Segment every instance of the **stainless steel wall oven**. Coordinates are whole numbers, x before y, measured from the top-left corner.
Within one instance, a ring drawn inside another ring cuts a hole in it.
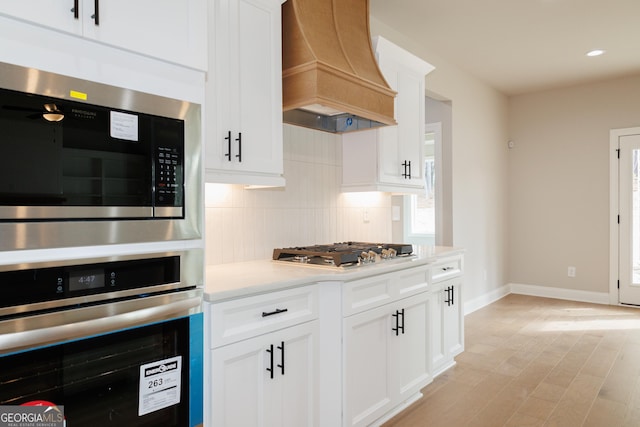
[[[0,150],[3,164],[0,171],[0,250],[79,246],[200,238],[202,217],[201,138],[201,107],[196,104],[8,64],[0,63]]]
[[[203,417],[202,399],[203,373],[202,257],[200,249],[182,252],[99,258],[84,261],[80,264],[68,262],[34,263],[0,267],[0,405],[28,405],[40,402],[63,406],[67,426],[190,427],[201,425]]]

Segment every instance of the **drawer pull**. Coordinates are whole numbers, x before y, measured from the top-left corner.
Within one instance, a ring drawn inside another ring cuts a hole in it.
[[[443,267],[442,270],[445,271],[451,270],[455,267],[449,266],[445,267]]]
[[[262,312],[262,317],[266,317],[286,312],[289,310],[287,308],[283,309],[278,309],[277,307],[274,311],[270,312]]]

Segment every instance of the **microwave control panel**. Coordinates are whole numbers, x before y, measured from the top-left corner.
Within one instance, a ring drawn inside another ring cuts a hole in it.
[[[155,191],[155,206],[174,206],[179,205],[181,197],[184,179],[183,174],[183,165],[182,154],[177,147],[157,147],[157,153],[155,169],[155,176],[156,180]]]

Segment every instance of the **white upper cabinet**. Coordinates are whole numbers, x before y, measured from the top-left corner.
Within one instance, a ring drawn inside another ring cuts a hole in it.
[[[80,14],[80,0],[66,0],[62,1],[40,0],[26,0],[24,1],[9,1],[0,3],[0,13],[5,15],[56,29],[60,31],[82,34],[82,18]]]
[[[381,37],[373,37],[373,43],[379,67],[390,87],[397,92],[394,108],[397,125],[383,127],[376,129],[343,134],[343,191],[385,191],[405,193],[417,192],[424,188],[424,173],[423,156],[425,111],[425,94],[424,77],[435,68],[419,58]]]
[[[51,28],[58,31],[70,33],[109,45],[200,70],[206,70],[207,63],[206,16],[207,5],[206,0],[165,1],[149,0],[65,0],[61,1],[41,0],[26,0],[22,1],[1,2],[0,13],[12,17]]]
[[[281,0],[213,0],[209,10],[209,71],[209,77],[206,84],[205,149],[206,182],[215,182],[275,186],[283,186],[282,85],[281,41]]]

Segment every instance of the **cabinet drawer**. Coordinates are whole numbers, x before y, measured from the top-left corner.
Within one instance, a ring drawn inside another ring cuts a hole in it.
[[[219,303],[211,304],[210,329],[211,346],[214,348],[312,320],[318,318],[317,285],[312,285],[247,297]]]
[[[434,283],[451,278],[461,275],[463,270],[462,259],[461,257],[454,257],[456,258],[445,259],[437,262],[432,265],[431,270],[431,282]]]
[[[428,288],[428,269],[427,267],[409,269],[353,281],[345,283],[343,290],[343,313],[344,317],[389,303],[421,292],[425,292]]]

